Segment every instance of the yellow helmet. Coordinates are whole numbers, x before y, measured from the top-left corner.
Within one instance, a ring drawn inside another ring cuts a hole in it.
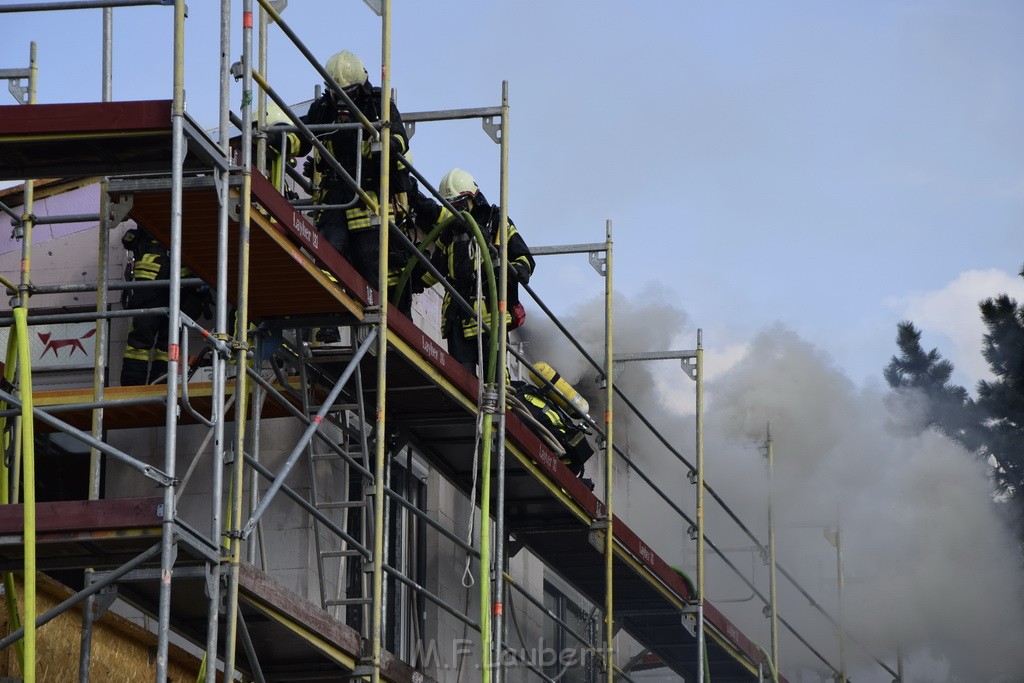
[[[442,197],[451,202],[462,199],[471,199],[479,192],[479,188],[471,174],[459,168],[452,168],[442,179],[439,185],[438,190]]]
[[[279,123],[288,124],[292,124],[293,123],[290,118],[274,101],[267,100],[265,120],[267,126],[271,126]]]
[[[346,49],[329,58],[325,65],[325,69],[335,82],[343,89],[356,85],[360,85],[366,82],[369,77],[361,59]]]

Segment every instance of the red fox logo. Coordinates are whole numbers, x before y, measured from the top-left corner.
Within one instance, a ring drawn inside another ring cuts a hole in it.
[[[52,333],[48,332],[41,332],[37,333],[40,339],[45,345],[43,351],[40,355],[40,359],[45,355],[47,351],[52,350],[55,357],[59,357],[58,350],[67,347],[71,349],[69,357],[73,355],[76,349],[80,349],[84,355],[88,355],[88,353],[80,341],[91,337],[96,333],[96,329],[91,329],[82,336],[78,338],[62,339],[55,339],[51,340]]]

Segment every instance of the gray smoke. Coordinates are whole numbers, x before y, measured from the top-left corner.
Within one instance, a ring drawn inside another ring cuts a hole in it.
[[[769,422],[773,436],[778,559],[819,605],[837,618],[837,549],[827,536],[840,529],[844,582],[843,623],[854,642],[844,641],[849,676],[860,683],[893,679],[872,657],[896,669],[897,647],[903,655],[907,681],[1017,681],[1024,670],[1021,556],[992,499],[984,468],[947,439],[913,426],[914,396],[895,396],[881,386],[857,387],[820,351],[780,325],[758,334],[739,363],[705,383],[705,451],[707,482],[761,540],[767,542],[767,481],[763,446]],[[689,461],[694,462],[693,384],[672,360],[629,365],[616,383]],[[694,545],[685,539],[685,523],[633,473],[616,470],[616,512],[667,561],[693,571]],[[779,611],[817,651],[817,655],[780,628],[780,667],[793,680],[823,680],[821,657],[838,667],[841,652],[832,625],[779,575]],[[696,331],[679,308],[615,297],[615,354],[695,347]],[[695,499],[683,467],[624,406],[615,405],[615,440],[691,518]],[[760,603],[719,558],[709,553],[706,568],[707,597],[758,644],[769,646],[768,628]],[[529,357],[553,364],[589,398],[595,417],[603,412],[603,394],[596,389],[593,370],[551,325],[535,316],[528,325]],[[708,496],[706,516],[709,534],[732,562],[767,596],[767,567],[750,549],[751,542]],[[598,299],[563,321],[599,363],[603,363],[604,302]],[[604,468],[593,461],[587,473]]]

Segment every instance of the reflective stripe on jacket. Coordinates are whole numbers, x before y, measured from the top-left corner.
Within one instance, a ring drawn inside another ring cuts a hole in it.
[[[482,290],[482,300],[476,304],[476,272],[481,259],[477,243],[460,222],[453,222],[437,239],[431,260],[434,267],[444,275],[463,298],[474,305],[474,312],[479,311],[483,319],[490,317],[486,301],[487,285],[485,280]],[[476,315],[470,315],[454,304],[452,295],[446,290],[442,308],[442,329],[446,334],[454,320],[458,320],[463,335],[468,338],[480,334]],[[508,219],[508,249],[509,265],[523,266],[532,274],[536,263],[513,221]],[[500,245],[500,236],[498,228],[499,215],[498,206],[483,205],[475,208],[472,213],[488,242],[498,249]],[[511,277],[508,282],[508,308],[518,302],[518,284]],[[435,223],[440,223],[451,215],[447,209],[440,208]],[[430,287],[438,281],[429,272],[422,277],[425,284]],[[506,322],[511,322],[511,314],[506,312]]]

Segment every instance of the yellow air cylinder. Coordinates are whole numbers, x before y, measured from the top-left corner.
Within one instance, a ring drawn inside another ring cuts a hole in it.
[[[567,404],[563,397],[547,388],[547,397],[563,408],[578,411],[581,416],[589,415],[589,405],[585,398],[552,367],[544,362],[536,362],[533,366],[533,371],[530,372],[530,379],[535,385],[541,388],[546,388],[545,379],[555,386],[569,401]]]

